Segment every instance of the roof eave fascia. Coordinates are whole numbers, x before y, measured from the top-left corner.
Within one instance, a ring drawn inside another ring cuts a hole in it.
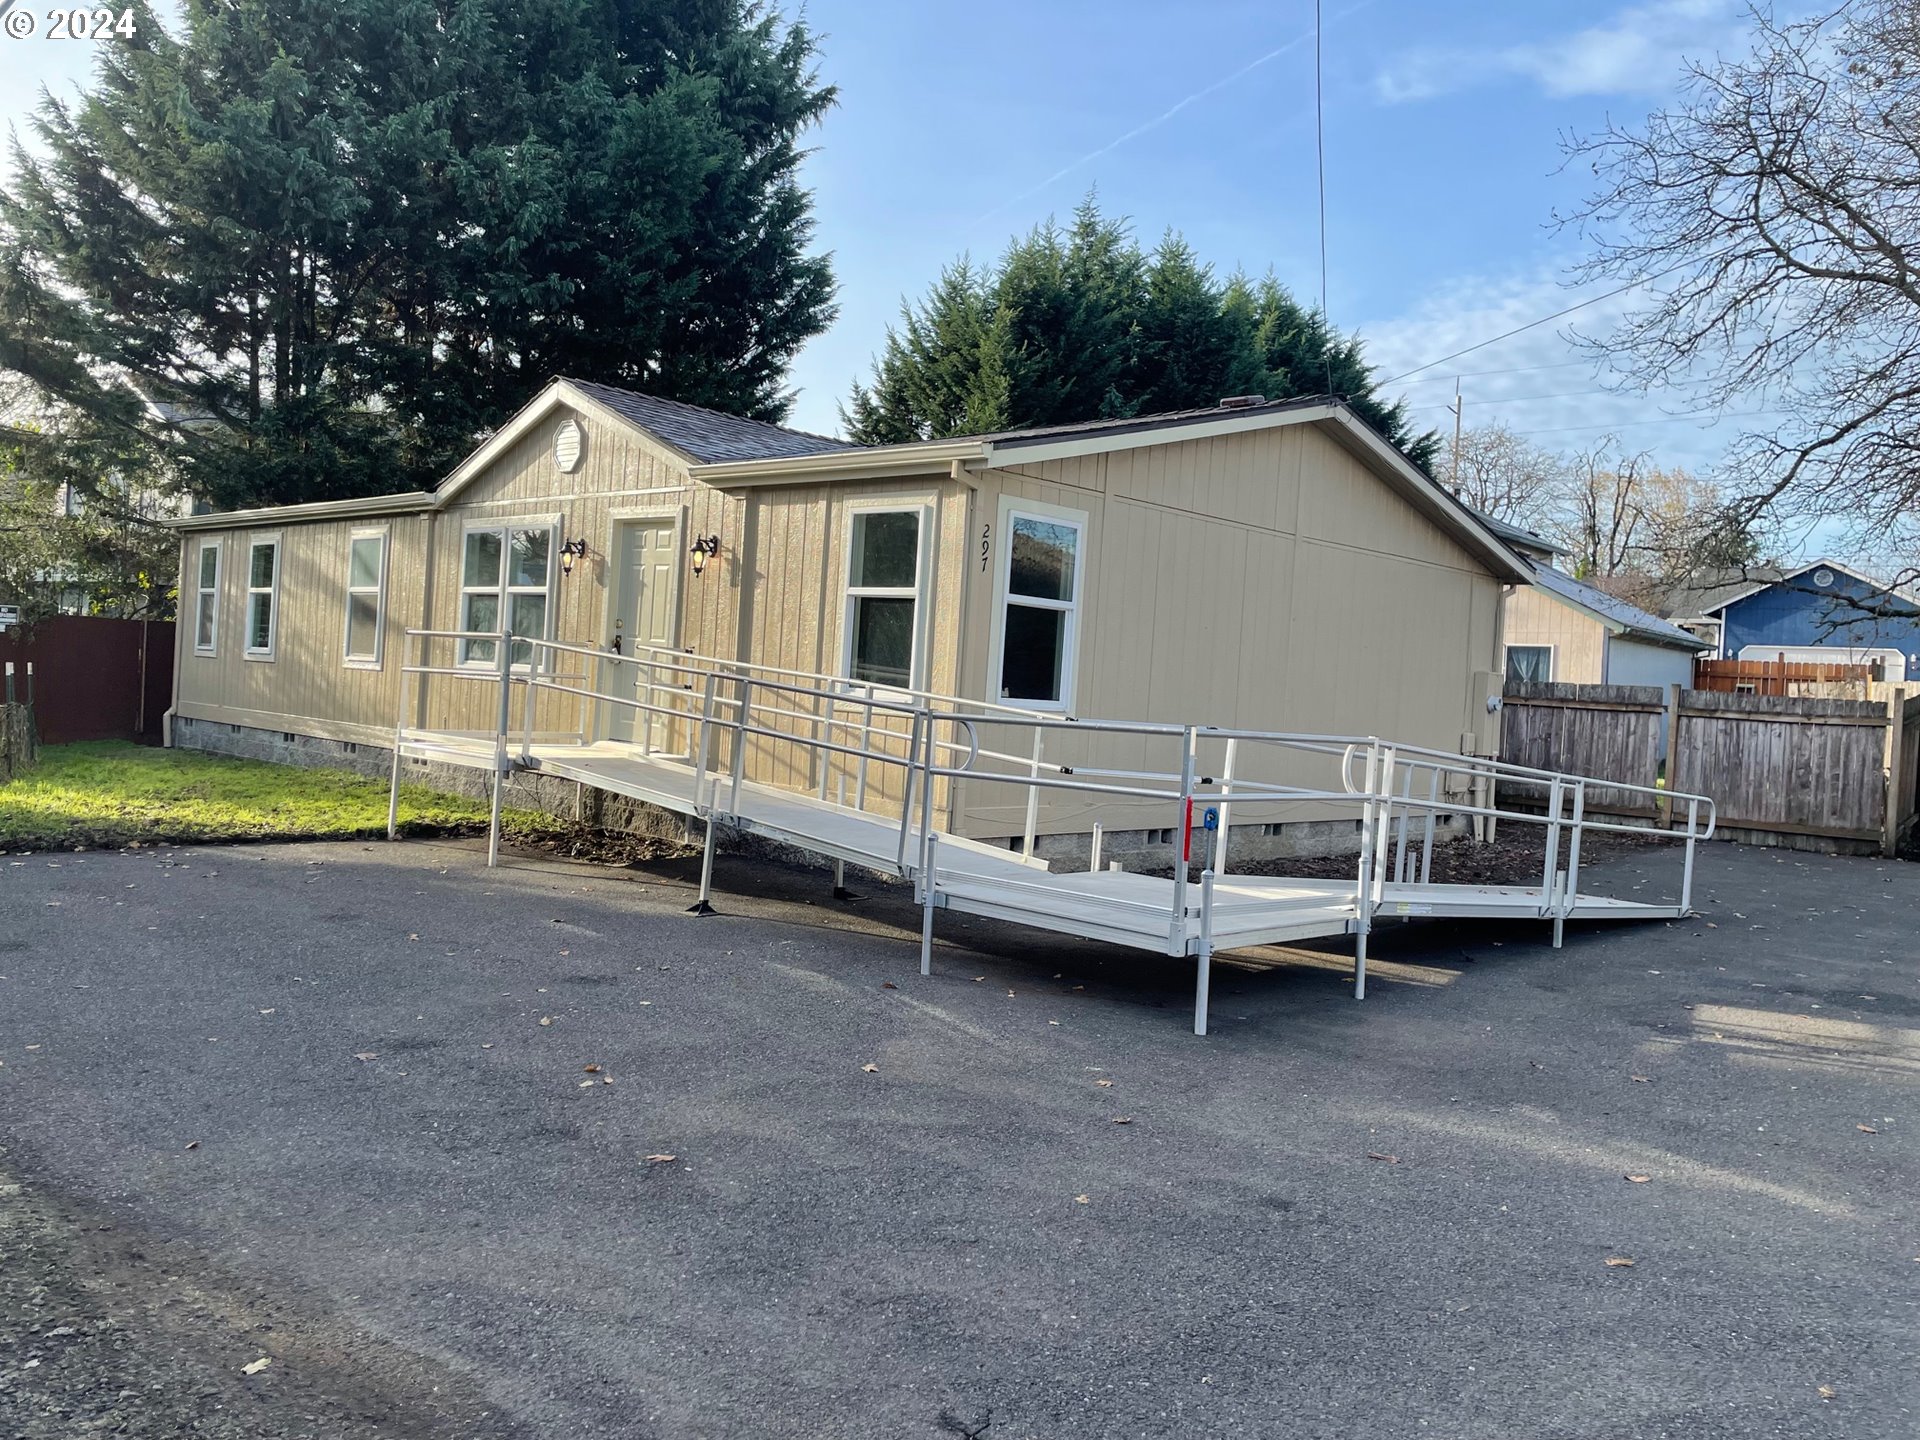
[[[1403,487],[1408,488],[1424,502],[1424,507],[1467,543],[1468,549],[1477,549],[1498,578],[1517,583],[1533,584],[1531,566],[1425,475],[1397,449],[1344,407],[1329,407],[1329,418],[1350,447],[1374,456],[1381,471],[1398,477]]]
[[[979,468],[988,448],[979,440],[929,442],[919,445],[863,450],[854,449],[793,456],[690,464],[691,478],[717,488],[730,489],[954,473],[960,469]]]
[[[431,492],[416,491],[361,499],[312,502],[283,506],[165,518],[157,522],[163,528],[179,531],[250,528],[260,525],[338,519],[373,518],[426,511],[434,507],[434,496]]]
[[[1336,406],[1325,404],[1148,426],[1120,432],[1095,431],[1051,439],[985,441],[986,455],[982,468],[1010,468],[1131,449],[1219,437],[1331,418],[1339,412]]]

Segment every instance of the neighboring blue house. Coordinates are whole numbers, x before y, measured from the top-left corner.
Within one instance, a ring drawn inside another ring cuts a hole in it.
[[[1716,658],[1776,660],[1882,665],[1886,681],[1903,681],[1911,674],[1920,677],[1920,602],[1836,561],[1821,559],[1768,579],[1727,586],[1700,597],[1694,615],[1676,621],[1716,644]]]

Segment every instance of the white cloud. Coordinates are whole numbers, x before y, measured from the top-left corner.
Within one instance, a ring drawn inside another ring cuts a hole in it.
[[[1416,427],[1450,432],[1455,377],[1459,377],[1467,426],[1498,422],[1550,449],[1573,452],[1612,436],[1630,450],[1648,449],[1661,462],[1708,472],[1750,417],[1729,416],[1716,422],[1700,414],[1699,401],[1682,389],[1664,387],[1650,393],[1634,393],[1627,376],[1596,363],[1574,336],[1605,334],[1637,298],[1631,293],[1602,300],[1562,320],[1545,323],[1382,387],[1386,396],[1406,399]],[[1504,275],[1455,278],[1407,312],[1361,324],[1369,362],[1383,379],[1397,376],[1578,303],[1583,292],[1565,288],[1545,265]]]
[[[1653,0],[1623,9],[1596,25],[1544,40],[1494,48],[1420,47],[1401,53],[1376,75],[1373,88],[1388,104],[1419,101],[1504,79],[1527,80],[1551,97],[1659,92],[1671,87],[1682,57],[1703,54],[1738,41],[1744,31],[1731,0]]]

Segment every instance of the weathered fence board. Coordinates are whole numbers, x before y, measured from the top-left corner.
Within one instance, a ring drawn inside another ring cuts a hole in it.
[[[1738,839],[1892,852],[1912,834],[1920,807],[1920,701],[1895,688],[1884,701],[1600,686],[1513,684],[1503,704],[1502,760],[1647,785],[1664,780],[1668,790],[1708,794],[1716,802],[1719,827]],[[1669,818],[1640,797],[1596,787],[1588,793],[1588,809],[1664,822]]]
[[[1656,687],[1515,683],[1508,686],[1503,699],[1501,760],[1534,768],[1574,773],[1649,787],[1657,784],[1663,751],[1664,692]],[[1645,796],[1622,790],[1594,788],[1587,793],[1587,811],[1651,819],[1656,812]],[[1518,787],[1502,783],[1502,796],[1521,805],[1544,799],[1537,788],[1530,793],[1514,793]]]
[[[1704,791],[1716,800],[1721,828],[1855,841],[1879,846],[1885,830],[1887,788],[1884,771],[1888,710],[1868,701],[1695,692],[1682,696],[1673,788]]]

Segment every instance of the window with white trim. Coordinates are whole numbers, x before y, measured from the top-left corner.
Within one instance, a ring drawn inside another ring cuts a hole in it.
[[[500,526],[467,528],[463,536],[461,629],[467,631],[500,631],[503,623],[515,635],[547,640],[552,578],[553,525],[533,527]],[[461,647],[462,664],[497,664],[494,640],[466,640]],[[516,640],[510,663],[522,667],[532,662],[532,645]]]
[[[1553,648],[1547,645],[1513,645],[1506,648],[1506,680],[1510,683],[1544,683],[1552,680]]]
[[[387,544],[387,533],[384,529],[355,530],[350,536],[346,593],[344,657],[349,665],[377,669],[382,657]]]
[[[923,507],[897,509],[861,509],[850,512],[844,623],[844,672],[850,679],[906,689],[914,688],[918,674],[919,608],[926,512]]]
[[[217,540],[203,540],[199,545],[196,558],[196,596],[194,618],[194,650],[197,655],[212,656],[217,653],[218,607],[221,560],[221,543]]]
[[[1019,706],[1066,709],[1071,705],[1077,644],[1078,616],[1084,573],[1085,517],[1011,507],[1004,512],[1000,644],[996,662],[999,696]]]
[[[280,568],[279,564],[280,540],[275,538],[251,541],[249,548],[247,582],[245,652],[246,658],[269,660],[275,657],[277,640],[277,596]]]

